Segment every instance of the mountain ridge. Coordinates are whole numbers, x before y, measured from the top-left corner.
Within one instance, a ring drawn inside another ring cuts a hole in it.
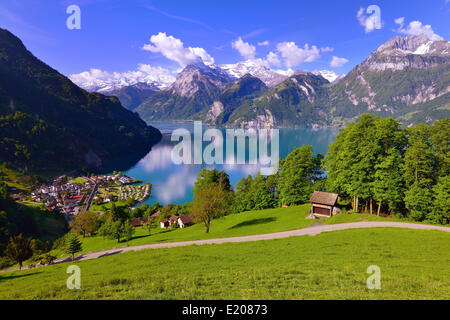
[[[434,100],[444,103],[450,88],[450,43],[445,40],[431,41],[424,35],[404,37],[396,36],[380,46],[366,59],[344,76],[317,71],[311,72],[299,70],[275,86],[268,86],[269,90],[251,99],[242,99],[242,105],[232,107],[233,111],[224,118],[228,120],[220,125],[235,127],[246,127],[261,126],[265,127],[284,126],[333,127],[343,126],[364,113],[371,113],[383,116],[402,117],[407,125],[415,124],[405,119],[405,115],[421,106],[439,117],[450,115],[445,104],[437,113]],[[197,109],[190,107],[191,112],[183,113],[184,120],[198,119],[217,125],[217,119],[223,118],[220,114],[227,108],[216,101],[229,88],[225,85],[225,89],[216,87]],[[165,103],[162,98],[157,104],[150,98],[136,109],[145,120],[180,120],[182,116],[167,113],[160,105]],[[416,110],[415,112],[426,113],[420,117],[409,117],[409,119],[427,118],[426,110]],[[158,116],[148,116],[148,109]],[[165,98],[172,99],[165,89]],[[183,106],[179,103],[177,107],[182,110]],[[436,120],[430,115],[431,120]]]
[[[161,139],[161,133],[157,129],[147,125],[138,115],[125,109],[115,97],[107,97],[98,93],[89,93],[75,85],[72,81],[34,56],[24,45],[21,40],[5,29],[0,29],[0,103],[1,160],[22,168],[36,169],[51,168],[60,169],[79,168],[85,166],[99,169],[123,153],[134,153],[142,155],[148,152],[152,146]]]

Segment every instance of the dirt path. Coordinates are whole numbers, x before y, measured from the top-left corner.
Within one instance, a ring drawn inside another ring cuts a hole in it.
[[[280,239],[305,235],[314,236],[325,232],[329,232],[353,229],[378,228],[398,228],[420,230],[434,230],[446,232],[450,232],[450,227],[445,227],[411,223],[389,222],[357,222],[350,223],[331,225],[320,224],[318,223],[306,228],[297,230],[276,233],[257,235],[227,238],[187,241],[153,244],[118,248],[83,254],[75,258],[76,261],[81,261],[95,259],[118,254],[126,252],[152,249],[169,248],[196,245],[204,245],[230,243],[251,242],[265,240]],[[57,263],[70,262],[72,258],[66,258],[55,261]],[[3,272],[16,271],[17,269],[2,271]]]

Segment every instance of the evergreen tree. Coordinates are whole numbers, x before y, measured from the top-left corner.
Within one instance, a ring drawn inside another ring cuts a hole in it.
[[[70,234],[70,235],[68,239],[67,238],[66,249],[66,253],[70,254],[72,257],[72,262],[74,259],[74,255],[79,252],[82,251],[82,244],[79,239],[75,234],[71,233]]]

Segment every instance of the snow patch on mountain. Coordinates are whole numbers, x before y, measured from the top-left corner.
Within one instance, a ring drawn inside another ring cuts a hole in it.
[[[416,50],[414,53],[414,54],[421,55],[426,54],[430,52],[430,47],[433,42],[431,41],[428,42],[428,43],[420,45]]]
[[[94,69],[76,74],[69,75],[69,77],[75,84],[84,89],[91,92],[107,93],[129,86],[143,85],[146,86],[155,87],[159,89],[164,89],[170,86],[176,79],[170,71],[161,67],[154,67],[144,64],[140,64],[137,70],[122,73],[116,72],[112,73],[98,69]]]
[[[336,72],[328,70],[316,70],[312,72],[315,75],[320,75],[331,83],[335,82],[336,80],[341,79],[344,75],[337,74]]]
[[[226,64],[220,65],[220,68],[224,70],[231,76],[236,79],[242,78],[244,75],[249,74],[260,79],[262,81],[269,87],[273,87],[279,84],[288,78],[288,75],[274,70],[270,69],[267,62],[261,59],[252,59],[245,61],[239,62],[235,64]]]

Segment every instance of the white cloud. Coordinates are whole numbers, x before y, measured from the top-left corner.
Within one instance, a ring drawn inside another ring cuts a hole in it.
[[[381,27],[380,23],[381,25],[380,17],[376,14],[375,13],[369,16],[365,16],[366,9],[361,7],[357,14],[357,19],[359,22],[361,26],[365,27],[365,31],[366,33],[370,33],[374,31],[376,29],[380,29]]]
[[[240,36],[236,41],[232,42],[232,47],[238,51],[241,55],[242,56],[247,59],[254,59],[256,51],[256,47],[252,45],[251,46],[248,42],[244,42]]]
[[[295,71],[291,69],[286,69],[288,70],[275,70],[276,72],[280,74],[288,77],[292,76],[295,72]]]
[[[400,25],[400,27],[403,27],[405,19],[405,17],[400,17],[394,20],[396,22],[394,23]]]
[[[282,42],[277,45],[277,49],[281,54],[284,59],[284,63],[288,68],[293,67],[305,62],[312,62],[320,58],[320,50],[316,46],[312,46],[311,49],[307,43],[303,48],[299,48],[294,42]]]
[[[344,58],[336,57],[338,56],[333,56],[331,63],[330,62],[331,67],[335,68],[340,67],[349,62],[349,60]]]
[[[267,46],[271,43],[270,42],[266,40],[266,41],[256,43],[259,45],[257,46]]]
[[[161,67],[153,67],[147,64],[139,64],[137,70],[120,73],[116,72],[111,73],[97,69],[91,69],[88,71],[82,72],[78,74],[73,74],[68,77],[79,86],[89,91],[107,88],[115,88],[132,85],[139,83],[144,83],[157,85],[158,87],[163,88],[168,86],[175,81],[175,78],[169,70]]]
[[[443,40],[443,38],[435,33],[432,28],[431,25],[423,25],[422,22],[418,21],[414,21],[410,22],[408,26],[405,29],[405,20],[404,16],[399,18],[395,19],[395,23],[400,26],[399,27],[397,31],[399,33],[404,34],[409,36],[413,36],[423,34],[427,36],[431,41],[434,41]]]
[[[278,56],[278,54],[271,51],[267,56],[267,62],[271,65],[273,65],[279,67],[281,66],[281,62]]]
[[[207,53],[205,49],[201,48],[193,48],[191,47],[185,48],[183,42],[179,39],[169,36],[165,33],[160,32],[159,34],[151,36],[150,41],[153,44],[145,44],[142,49],[148,51],[155,53],[160,53],[168,59],[176,62],[183,68],[189,64],[195,63],[201,61],[208,65],[214,64],[214,59]]]
[[[322,53],[323,52],[324,53],[329,52],[333,52],[334,50],[334,48],[330,47],[324,47],[320,49]]]

